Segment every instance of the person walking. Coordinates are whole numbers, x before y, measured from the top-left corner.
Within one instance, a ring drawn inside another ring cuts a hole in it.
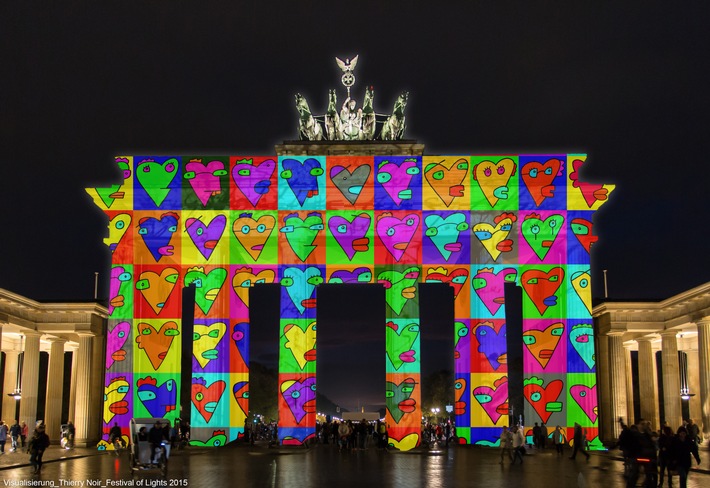
[[[40,472],[42,467],[42,459],[44,452],[50,445],[50,440],[48,436],[45,432],[45,425],[42,423],[37,426],[28,444],[28,452],[30,455],[30,463],[34,468],[34,472],[35,474]]]
[[[660,472],[659,477],[658,488],[662,487],[664,478],[664,472],[667,471],[668,477],[668,486],[671,487],[671,481],[673,465],[673,461],[671,458],[672,445],[674,441],[674,436],[671,429],[667,425],[662,427],[661,434],[658,439],[658,457]]]
[[[18,440],[19,442],[21,432],[21,428],[17,420],[15,420],[13,425],[11,426],[9,431],[11,438],[11,451],[14,452],[17,450]]]
[[[675,465],[680,481],[680,488],[687,488],[687,478],[692,464],[691,455],[694,457],[698,465],[701,463],[696,443],[690,438],[686,427],[679,427],[671,445],[671,452],[670,457]],[[670,474],[669,476],[669,486],[671,486]]]
[[[0,420],[0,455],[6,454],[5,453],[5,445],[7,441],[8,432],[8,428],[7,424],[3,421]]]
[[[504,458],[506,453],[512,464],[514,458],[511,451],[512,441],[512,435],[510,431],[507,426],[503,426],[502,431],[500,437],[500,445],[501,451],[500,460],[500,464],[504,464]]]
[[[511,464],[515,464],[515,459],[520,459],[520,463],[523,464],[523,455],[525,451],[525,440],[523,435],[522,430],[519,426],[514,426],[512,429],[512,447],[514,455],[513,459]]]
[[[26,439],[27,439],[29,431],[27,424],[23,421],[20,426],[21,428],[20,439],[21,437],[21,448],[25,448]]]
[[[572,457],[571,455],[569,459],[575,460],[578,451],[581,451],[585,456],[588,461],[590,456],[585,450],[585,437],[584,432],[580,424],[575,422],[574,427],[573,444],[574,442]]]
[[[552,435],[553,442],[555,446],[558,455],[563,455],[564,444],[566,440],[565,435],[560,425],[558,425]]]

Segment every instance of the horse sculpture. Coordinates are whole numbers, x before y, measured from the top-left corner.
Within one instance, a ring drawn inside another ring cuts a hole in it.
[[[389,116],[384,123],[380,136],[381,140],[398,140],[402,138],[405,127],[405,119],[404,112],[408,99],[408,92],[404,91],[398,98],[394,105],[392,115]]]
[[[300,94],[296,94],[295,98],[296,102],[296,106],[300,116],[299,125],[300,134],[302,139],[312,140],[323,140],[323,130],[320,124],[316,121],[311,112],[308,104],[305,98]]]
[[[329,101],[327,111],[325,117],[325,126],[327,139],[332,140],[343,140],[342,132],[341,121],[336,108],[337,100],[336,91],[333,89],[329,89]]]
[[[362,129],[360,133],[360,140],[373,140],[374,138],[376,126],[376,115],[373,107],[374,95],[374,90],[372,86],[368,86],[366,89],[362,112]]]

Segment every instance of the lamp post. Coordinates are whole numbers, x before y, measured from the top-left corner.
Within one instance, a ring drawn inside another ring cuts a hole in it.
[[[440,411],[440,408],[436,407],[435,407],[431,409],[432,415],[434,418],[436,423],[438,424],[438,415]]]

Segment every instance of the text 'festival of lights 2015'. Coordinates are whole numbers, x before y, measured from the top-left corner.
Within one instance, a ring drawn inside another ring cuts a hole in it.
[[[108,218],[109,235],[104,240],[112,254],[103,413],[103,447],[115,422],[127,433],[131,417],[179,418],[183,341],[192,341],[190,411],[192,445],[223,445],[243,435],[249,396],[249,287],[264,283],[280,283],[278,402],[278,437],[283,446],[308,443],[316,432],[316,295],[320,283],[378,283],[385,291],[384,353],[386,418],[390,447],[409,450],[421,444],[420,337],[418,283],[446,283],[453,288],[455,320],[451,327],[455,370],[455,431],[460,443],[494,445],[510,416],[504,284],[515,283],[522,288],[522,392],[526,425],[536,422],[567,427],[569,439],[575,422],[585,428],[592,447],[599,446],[595,352],[591,311],[590,248],[597,238],[593,233],[592,215],[607,199],[614,186],[582,182],[579,175],[587,156],[579,154],[358,155],[358,144],[396,144],[403,139],[408,92],[400,94],[389,116],[374,112],[374,89],[366,87],[362,109],[350,96],[356,58],[338,62],[348,96],[338,108],[336,90],[330,90],[326,114],[313,115],[304,96],[296,95],[300,139],[307,144],[349,144],[354,155],[294,155],[154,156],[140,155],[115,157],[124,179],[113,187],[86,189]],[[191,285],[196,289],[192,338],[182,328],[182,288]]]

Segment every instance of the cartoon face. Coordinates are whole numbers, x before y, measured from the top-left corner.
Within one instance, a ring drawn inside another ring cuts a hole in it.
[[[208,260],[221,238],[226,227],[227,219],[225,215],[216,215],[207,226],[200,218],[189,218],[186,222],[186,232],[196,247],[206,260]]]
[[[249,331],[249,322],[240,322],[234,325],[231,337],[237,349],[237,353],[239,357],[233,357],[238,363],[249,364],[249,343],[248,339]]]
[[[316,322],[311,322],[307,327],[305,331],[295,324],[287,324],[284,328],[284,335],[286,339],[284,347],[290,350],[301,370],[305,369],[307,362],[316,360]]]
[[[411,267],[401,272],[394,270],[381,271],[376,280],[385,287],[385,298],[387,303],[397,315],[400,315],[403,308],[407,301],[416,297],[416,289],[415,285],[420,273],[418,267]]]
[[[502,252],[512,252],[513,241],[508,238],[512,228],[513,223],[518,219],[513,213],[504,213],[495,217],[494,222],[494,226],[486,222],[482,222],[474,225],[472,230],[474,234],[484,247],[493,260],[497,260]]]
[[[386,406],[395,423],[399,423],[404,415],[412,413],[416,410],[416,400],[411,397],[415,390],[416,386],[416,381],[412,378],[408,378],[398,384],[388,381],[386,383]]]
[[[385,190],[396,206],[400,206],[404,200],[412,200],[412,189],[409,187],[413,177],[419,174],[420,170],[417,166],[417,161],[413,159],[406,159],[399,166],[394,162],[384,160],[379,164],[377,176],[377,181]]]
[[[107,424],[112,420],[115,415],[123,415],[129,412],[128,402],[124,400],[125,396],[129,392],[130,386],[124,377],[115,377],[104,389],[104,402],[103,421]]]
[[[223,393],[226,388],[226,383],[221,380],[214,381],[208,388],[206,380],[202,377],[194,377],[192,382],[191,399],[194,406],[207,423],[209,422],[217,408]]]
[[[595,367],[594,336],[592,324],[579,324],[574,326],[569,333],[569,340],[575,350],[579,355],[590,370]]]
[[[289,245],[298,258],[304,262],[317,246],[312,245],[318,235],[324,228],[322,214],[319,212],[310,212],[303,221],[296,212],[288,215],[284,218],[284,225],[279,231],[284,234]]]
[[[496,273],[493,268],[484,268],[479,270],[472,280],[472,285],[473,289],[491,314],[494,316],[505,302],[505,283],[514,283],[517,276],[517,271],[513,268],[505,268]]]
[[[463,197],[465,188],[462,184],[468,173],[469,164],[465,158],[461,158],[455,161],[434,163],[427,164],[424,173],[426,180],[431,187],[440,198],[446,207],[450,206],[455,197]]]
[[[571,221],[571,229],[573,233],[585,250],[589,253],[592,245],[598,241],[598,236],[593,235],[592,226],[592,222],[582,218],[576,218]]]
[[[316,308],[316,299],[313,295],[315,291],[315,287],[322,284],[323,280],[320,269],[313,267],[309,267],[304,270],[292,267],[284,270],[284,274],[280,284],[286,291],[293,304],[302,316],[307,308]]]
[[[111,208],[115,201],[124,199],[126,193],[120,190],[122,185],[113,185],[107,188],[96,188],[96,193],[107,208]],[[124,181],[130,178],[132,174],[129,159],[117,157],[115,160]]]
[[[579,180],[579,170],[584,163],[585,162],[582,160],[577,159],[572,162],[573,171],[570,175],[570,179],[574,188],[579,188],[584,200],[590,209],[599,201],[605,201],[608,197],[608,190],[605,185],[601,184],[586,183]]]
[[[153,217],[145,217],[140,220],[138,226],[138,232],[146,246],[157,263],[164,256],[172,256],[174,252],[174,247],[170,244],[173,234],[177,231],[178,225],[178,215],[172,211],[161,215],[159,220]]]
[[[507,377],[501,377],[495,381],[493,387],[487,386],[479,386],[473,389],[472,395],[482,407],[490,419],[495,425],[502,415],[508,415],[508,384]]]
[[[419,216],[413,213],[407,215],[402,219],[395,217],[389,212],[384,212],[377,217],[376,231],[384,246],[390,254],[394,257],[395,261],[399,261],[405,252],[416,232],[418,228],[420,220]]]
[[[195,324],[193,328],[193,355],[198,362],[201,368],[205,368],[210,361],[219,359],[219,352],[217,348],[225,333],[227,328],[226,324],[222,322],[216,322],[209,325]]]
[[[321,163],[316,159],[312,158],[308,158],[302,162],[294,159],[284,159],[282,165],[283,169],[280,175],[287,183],[300,205],[303,206],[306,199],[318,195],[318,180],[324,173]]]
[[[546,368],[549,361],[552,357],[564,332],[564,325],[559,322],[549,325],[545,330],[527,330],[523,332],[523,343],[542,368]]]
[[[232,171],[232,176],[236,186],[255,208],[262,196],[269,192],[271,184],[271,178],[276,168],[276,164],[274,160],[268,159],[254,165],[253,159],[243,159],[237,161]]]
[[[368,164],[363,164],[354,169],[351,174],[348,168],[337,165],[332,167],[330,171],[330,178],[335,186],[351,204],[355,204],[371,172],[371,168]]]
[[[494,370],[498,370],[501,364],[507,364],[507,348],[506,327],[505,323],[497,332],[491,322],[480,322],[475,329],[475,335],[479,345],[477,351],[485,355],[491,366]]]
[[[535,203],[538,207],[545,199],[554,197],[555,187],[552,182],[556,177],[561,175],[563,164],[560,159],[551,158],[544,163],[534,162],[536,161],[526,163],[521,170],[522,179]]]
[[[459,240],[460,233],[468,230],[469,226],[463,213],[454,213],[443,218],[439,215],[435,214],[428,215],[425,219],[425,223],[426,229],[425,234],[433,243],[439,252],[447,262],[453,253],[459,253],[462,249],[463,245]]]
[[[168,353],[174,338],[180,334],[177,323],[173,321],[167,321],[157,331],[154,326],[143,322],[139,323],[137,328],[138,334],[136,341],[138,348],[144,350],[154,369],[158,370]]]
[[[545,381],[535,376],[524,379],[524,396],[533,407],[543,422],[547,423],[552,413],[561,412],[563,407],[562,403],[557,401],[563,389],[563,382],[559,380],[550,381],[546,387],[543,387]]]
[[[249,383],[246,381],[239,381],[233,385],[233,395],[244,417],[246,417],[249,411],[248,407],[249,399]]]
[[[206,206],[210,198],[220,194],[222,190],[220,178],[228,174],[224,162],[216,160],[208,162],[205,166],[200,159],[194,159],[186,164],[183,178],[187,180],[203,206]]]
[[[584,385],[572,385],[570,388],[570,395],[585,413],[592,423],[596,422],[598,414],[597,393],[596,385],[591,387]]]
[[[468,395],[467,388],[467,383],[466,379],[462,378],[457,378],[454,385],[455,393],[455,397],[454,412],[456,416],[465,415],[467,412],[468,404],[466,400]]]
[[[112,330],[108,332],[107,336],[106,357],[106,369],[108,369],[116,362],[124,361],[127,353],[123,348],[129,336],[131,327],[129,322],[123,322],[116,324]]]
[[[363,267],[358,267],[352,271],[346,270],[337,270],[332,273],[327,283],[370,283],[372,280],[372,272],[369,268]]]
[[[563,281],[564,277],[564,270],[560,267],[556,267],[547,272],[541,270],[533,269],[523,272],[521,279],[521,283],[522,287],[537,309],[540,315],[544,315],[545,312],[549,307],[556,306],[559,298],[555,295]]]
[[[525,216],[521,226],[521,232],[524,238],[541,261],[546,257],[546,256],[564,225],[564,217],[558,214],[554,214],[543,220],[538,213],[532,213]]]
[[[412,323],[402,326],[390,321],[386,325],[386,332],[387,356],[395,370],[399,370],[404,363],[412,363],[416,361],[417,345],[417,340],[419,336],[419,323]]]
[[[211,437],[205,441],[194,439],[194,438],[189,441],[189,446],[204,447],[218,447],[226,445],[227,439],[226,432],[223,430],[214,430]]]
[[[125,305],[125,294],[130,292],[132,274],[126,270],[123,266],[115,266],[111,269],[110,286],[110,296],[108,310],[110,316],[116,307],[120,308]]]
[[[137,380],[137,394],[141,402],[152,417],[161,418],[170,412],[176,410],[177,398],[177,384],[174,380],[170,379],[158,386],[156,379],[149,376]]]
[[[135,176],[140,184],[157,207],[161,205],[170,192],[170,185],[178,171],[178,160],[175,158],[170,158],[161,163],[156,162],[150,159],[143,160],[137,165]]]
[[[469,275],[468,269],[464,268],[460,268],[450,271],[442,267],[432,268],[427,270],[427,274],[425,282],[430,283],[445,283],[450,285],[454,291],[454,299],[456,299],[463,288],[464,287]]]
[[[288,380],[283,382],[280,388],[282,395],[289,409],[293,415],[297,423],[300,423],[307,414],[311,414],[316,412],[316,390],[315,377],[308,377],[302,380]]]
[[[103,239],[104,244],[107,245],[112,253],[115,251],[129,228],[132,220],[130,214],[122,213],[117,215],[109,221],[109,236]]]
[[[489,161],[483,161],[475,165],[473,169],[473,177],[478,183],[485,197],[492,207],[496,205],[500,199],[506,200],[509,196],[509,188],[508,184],[511,177],[516,173],[516,164],[511,158],[504,158],[496,163]]]
[[[255,261],[258,261],[260,255],[275,226],[276,222],[275,218],[270,215],[262,215],[258,220],[254,220],[251,213],[243,213],[237,218],[233,224],[233,232],[237,240],[240,244]]]
[[[244,267],[236,270],[235,274],[232,280],[232,285],[235,292],[239,299],[248,307],[249,303],[249,288],[257,284],[261,284],[274,283],[275,278],[275,274],[274,270],[268,269],[261,270],[256,274],[254,274],[252,268]]]
[[[156,314],[160,314],[166,302],[170,296],[179,277],[178,271],[173,268],[164,268],[159,275],[152,271],[147,271],[140,274],[139,279],[136,283],[136,289],[140,291],[146,301]]]
[[[207,315],[218,296],[225,281],[228,273],[226,269],[222,268],[215,268],[206,273],[204,267],[197,266],[187,269],[184,279],[185,286],[194,286],[195,290],[195,302],[205,315]]]
[[[582,302],[587,311],[590,315],[592,314],[591,293],[591,278],[589,269],[584,271],[578,271],[572,274],[571,281],[574,291]]]
[[[351,261],[357,252],[365,252],[369,250],[369,238],[366,236],[370,228],[371,218],[369,214],[365,213],[354,216],[349,220],[342,216],[336,215],[330,218],[328,222],[328,226],[331,234]]]

